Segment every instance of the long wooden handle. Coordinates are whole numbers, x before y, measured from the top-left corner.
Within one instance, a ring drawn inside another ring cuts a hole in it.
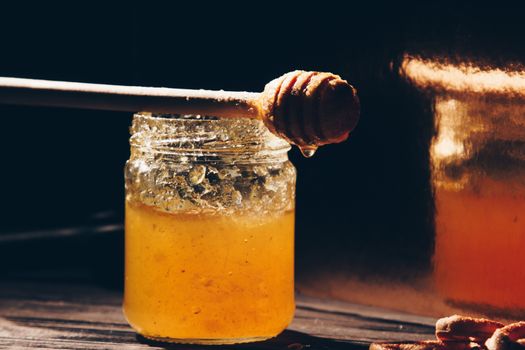
[[[180,89],[113,85],[68,82],[0,77],[0,103],[22,105],[62,107],[137,112],[144,111],[162,113],[211,115],[221,117],[231,117],[260,118],[259,105],[260,93]]]

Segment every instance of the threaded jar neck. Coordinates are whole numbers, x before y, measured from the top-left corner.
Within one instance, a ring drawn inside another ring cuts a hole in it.
[[[228,162],[245,162],[249,163],[260,162],[282,162],[288,160],[287,153],[290,149],[290,145],[284,140],[272,134],[261,121],[253,119],[223,118],[194,115],[177,115],[155,114],[142,112],[134,115],[131,131],[130,143],[132,156],[141,156],[145,154],[160,155],[167,159],[182,160],[186,157],[193,162],[205,161]]]

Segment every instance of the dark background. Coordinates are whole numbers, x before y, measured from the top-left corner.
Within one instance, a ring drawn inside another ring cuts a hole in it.
[[[341,75],[358,88],[363,114],[356,130],[345,144],[323,147],[314,158],[304,159],[295,148],[289,155],[298,170],[297,201],[297,276],[327,268],[354,273],[388,274],[408,266],[423,272],[429,270],[433,240],[431,190],[429,184],[428,145],[433,132],[429,99],[410,87],[395,72],[403,53],[445,57],[455,60],[473,59],[483,64],[500,65],[525,61],[524,28],[521,7],[500,2],[485,6],[477,2],[357,2],[344,5],[325,1],[311,4],[287,2],[201,3],[185,2],[153,3],[79,1],[0,4],[0,75],[7,76],[118,84],[258,91],[270,80],[294,69],[330,71]],[[129,155],[128,130],[132,115],[123,113],[65,109],[0,106],[1,197],[0,226],[0,273],[5,277],[35,276],[58,267],[72,269],[63,279],[90,278],[120,285],[122,264],[122,231],[117,227],[101,234],[90,229],[105,224],[121,224],[123,215],[123,166]]]

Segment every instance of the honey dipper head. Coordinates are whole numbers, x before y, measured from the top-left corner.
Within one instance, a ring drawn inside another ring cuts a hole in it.
[[[273,133],[300,147],[317,146],[333,143],[338,143],[347,139],[350,133],[356,125],[359,118],[359,101],[355,89],[339,76],[330,73],[295,71],[286,74],[268,83],[262,95],[262,107],[264,123]]]

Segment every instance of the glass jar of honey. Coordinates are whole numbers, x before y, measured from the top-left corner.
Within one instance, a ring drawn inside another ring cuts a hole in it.
[[[434,281],[438,292],[449,304],[481,313],[521,319],[525,316],[525,265],[523,261],[523,249],[525,240],[525,69],[517,65],[493,66],[472,61],[446,58],[426,58],[408,55],[403,58],[400,73],[429,97],[432,103],[435,131],[430,148],[432,182],[435,204],[435,218]]]
[[[511,317],[525,314],[525,266],[523,262],[523,250],[525,241],[525,104],[506,98],[489,98],[478,96],[444,96],[436,99],[435,106],[438,132],[432,145],[433,178],[436,206],[435,278],[438,289],[448,300],[460,306],[473,307],[482,311],[498,312]]]
[[[294,310],[294,207],[296,171],[287,156],[290,145],[269,132],[260,121],[248,119],[224,119],[212,117],[139,114],[134,115],[131,131],[131,156],[126,165],[125,272],[124,313],[131,326],[144,337],[162,341],[202,344],[227,344],[256,341],[276,336],[292,321]]]

